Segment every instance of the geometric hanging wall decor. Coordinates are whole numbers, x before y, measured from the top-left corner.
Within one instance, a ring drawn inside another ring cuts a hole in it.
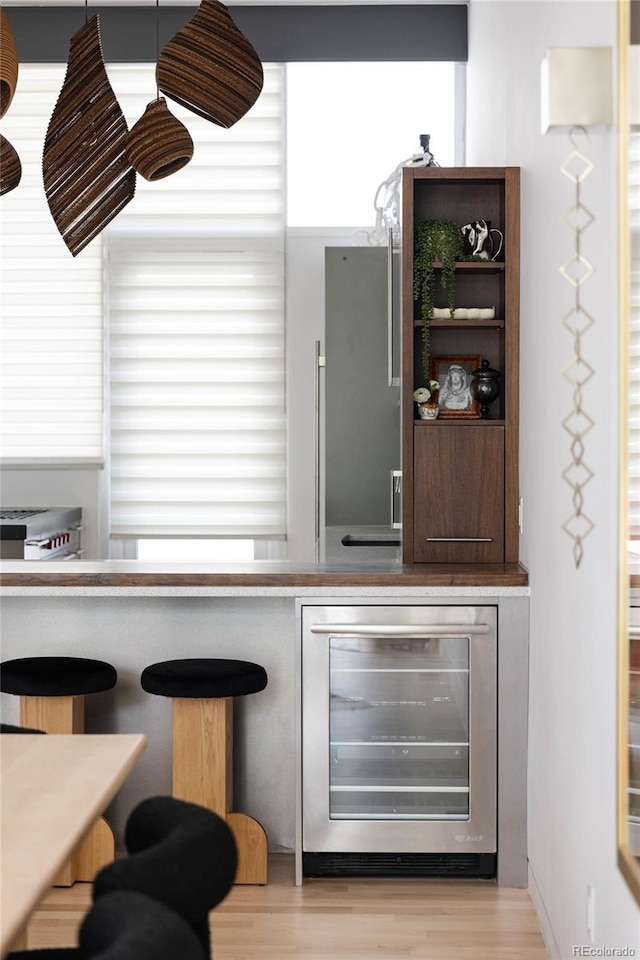
[[[574,185],[573,202],[563,217],[573,236],[573,254],[559,270],[573,289],[573,303],[563,319],[563,324],[573,337],[573,353],[561,372],[572,387],[572,408],[561,424],[571,439],[570,451],[571,461],[561,475],[572,491],[572,512],[563,525],[563,529],[572,538],[575,567],[579,568],[584,552],[583,541],[595,526],[584,510],[584,488],[593,478],[594,474],[585,459],[585,436],[595,427],[595,422],[585,409],[583,389],[596,372],[584,356],[583,337],[595,321],[582,302],[581,287],[594,274],[594,268],[584,255],[581,244],[582,233],[593,224],[595,217],[581,199],[581,185],[593,169],[593,163],[578,147],[575,138],[578,133],[587,134],[583,127],[575,127],[568,133],[572,150],[559,169]]]
[[[66,75],[46,133],[43,155],[43,177],[46,196],[53,219],[72,255],[77,255],[120,211],[133,198],[135,191],[135,172],[126,157],[127,123],[110,84],[105,68],[99,29],[99,20],[96,14],[71,38]]]
[[[136,171],[149,181],[159,180],[181,169],[191,160],[194,150],[193,141],[187,129],[176,117],[171,114],[163,97],[159,97],[148,105],[143,115],[132,128],[127,138],[126,155],[128,161]]]
[[[22,171],[20,159],[15,149],[12,145],[4,136],[0,134],[0,196],[4,195],[17,187],[21,179]]]
[[[593,277],[596,268],[586,259],[581,236],[595,222],[595,216],[583,202],[580,187],[594,169],[594,163],[580,148],[576,138],[583,136],[588,140],[587,126],[609,126],[613,121],[612,71],[613,56],[612,47],[557,47],[548,49],[541,65],[541,116],[543,133],[559,128],[568,128],[568,138],[571,149],[559,170],[573,185],[572,201],[563,218],[572,235],[573,247],[571,255],[559,269],[572,290],[573,300],[561,322],[572,338],[572,354],[562,369],[562,374],[572,389],[572,407],[562,421],[562,426],[570,438],[570,462],[562,472],[562,477],[571,490],[571,512],[561,527],[572,540],[574,564],[578,570],[584,557],[584,540],[594,530],[595,523],[585,510],[585,488],[594,477],[594,471],[587,463],[585,438],[595,428],[595,421],[586,408],[586,386],[596,374],[594,366],[586,359],[583,342],[585,336],[596,320],[584,306],[581,287]]]
[[[228,129],[247,112],[259,96],[263,85],[263,72],[260,60],[254,48],[236,26],[226,8],[219,0],[203,0],[192,19],[185,24],[164,47],[158,60],[156,77],[159,89],[167,96],[198,115]]]
[[[0,117],[4,116],[12,100],[16,88],[18,73],[18,54],[15,39],[4,10],[0,6]]]

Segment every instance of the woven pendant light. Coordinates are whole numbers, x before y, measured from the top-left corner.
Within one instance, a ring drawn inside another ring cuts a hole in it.
[[[193,141],[186,127],[175,117],[171,114],[164,99],[157,88],[155,100],[148,104],[144,114],[137,122],[128,135],[126,157],[131,164],[146,180],[153,181],[162,179],[183,168],[192,159],[194,148]],[[156,57],[159,57],[159,0],[156,0]]]
[[[17,187],[21,179],[22,173],[21,163],[18,155],[14,147],[4,136],[0,134],[0,196],[4,195]]]
[[[0,6],[0,117],[4,116],[13,98],[17,84],[18,72],[18,53],[15,39],[8,20],[2,8]]]
[[[109,82],[104,63],[99,30],[98,15],[92,18],[71,38],[68,63],[64,82],[46,133],[43,156],[43,175],[45,191],[53,219],[71,253],[75,256],[108,224],[133,197],[135,192],[135,173],[125,156],[128,129],[126,121]]]
[[[224,5],[218,0],[203,0],[191,20],[180,29],[161,51],[157,67],[157,81],[159,88],[164,94],[200,116],[226,128],[231,127],[249,110],[261,92],[263,84],[263,70],[256,51],[236,26]]]
[[[146,179],[150,181],[159,180],[181,169],[191,160],[194,150],[194,144],[186,127],[169,111],[164,98],[160,97],[148,104],[143,115],[132,128],[127,138],[126,155],[128,162]]]

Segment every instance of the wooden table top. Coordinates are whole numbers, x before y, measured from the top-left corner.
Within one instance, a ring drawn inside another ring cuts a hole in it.
[[[1,861],[0,926],[0,955],[4,956],[55,877],[95,819],[102,814],[145,747],[146,739],[142,734],[72,735],[48,735],[0,734]]]

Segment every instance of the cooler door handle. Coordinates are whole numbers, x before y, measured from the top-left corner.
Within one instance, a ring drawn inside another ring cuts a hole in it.
[[[487,624],[419,624],[412,625],[350,624],[327,624],[312,624],[310,628],[311,633],[339,635],[344,635],[355,638],[364,636],[371,637],[438,637],[447,636],[466,637],[470,635],[481,635],[488,634],[490,629]]]

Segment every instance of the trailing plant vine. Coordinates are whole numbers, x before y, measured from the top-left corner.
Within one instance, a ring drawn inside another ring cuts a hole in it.
[[[420,313],[422,321],[422,350],[421,363],[425,383],[430,380],[430,320],[433,316],[435,296],[436,276],[439,272],[441,286],[448,292],[448,304],[452,317],[455,307],[455,266],[456,262],[482,259],[465,253],[464,239],[460,226],[449,220],[427,220],[416,224],[414,243],[414,301],[420,301]]]

